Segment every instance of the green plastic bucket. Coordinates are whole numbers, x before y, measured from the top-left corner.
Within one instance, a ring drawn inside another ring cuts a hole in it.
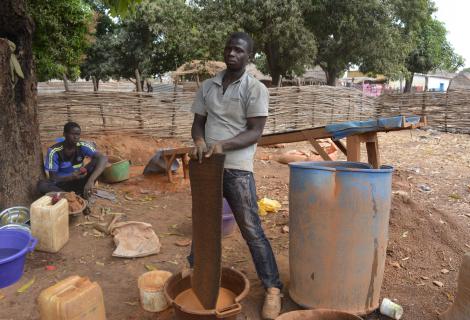
[[[130,161],[128,160],[117,160],[119,161],[113,163],[104,170],[101,176],[102,180],[105,182],[110,183],[114,183],[124,181],[128,179],[129,177],[129,173]]]

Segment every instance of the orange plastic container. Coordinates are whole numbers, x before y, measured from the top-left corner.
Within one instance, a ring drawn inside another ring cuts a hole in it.
[[[46,320],[106,320],[104,303],[102,291],[100,287],[96,282],[91,282],[87,277],[71,276],[42,291],[38,298],[38,302],[40,311],[41,319]]]
[[[52,206],[52,198],[48,196],[43,196],[31,204],[30,213],[31,232],[34,237],[38,239],[36,250],[54,253],[59,251],[67,242],[69,239],[69,209],[67,199],[62,199]]]

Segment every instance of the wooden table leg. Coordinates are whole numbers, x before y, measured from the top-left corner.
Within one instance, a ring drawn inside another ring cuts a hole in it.
[[[187,179],[189,176],[189,162],[190,158],[188,154],[187,153],[182,156],[182,163],[183,167],[184,179]]]
[[[337,146],[340,151],[342,151],[345,156],[347,156],[347,149],[345,145],[339,140],[332,140],[335,145]]]
[[[356,162],[360,162],[361,155],[360,152],[360,137],[356,135],[352,135],[354,136],[349,136],[345,139],[347,139],[347,161]]]
[[[378,143],[377,135],[375,133],[375,136],[372,141],[370,140],[366,142],[366,146],[368,157],[368,162],[376,169],[380,168],[380,159]]]
[[[311,143],[314,148],[323,159],[323,160],[328,161],[332,161],[331,157],[328,154],[314,138],[309,138],[309,142]]]
[[[176,157],[176,153],[175,153],[168,155],[164,155],[163,157],[165,161],[166,172],[167,174],[168,180],[169,182],[173,182],[173,180],[171,166]]]

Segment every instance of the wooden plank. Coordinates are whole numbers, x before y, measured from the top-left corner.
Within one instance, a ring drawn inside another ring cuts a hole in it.
[[[359,139],[360,142],[376,142],[377,140],[377,132],[369,132],[367,133],[356,135]]]
[[[175,155],[182,155],[191,153],[191,152],[193,149],[193,147],[182,147],[178,148],[168,149],[163,151],[163,155],[171,155],[175,153],[177,154]]]
[[[273,134],[263,135],[258,142],[258,146],[263,146],[276,144],[283,143],[289,143],[305,141],[307,136],[308,137],[315,139],[331,138],[331,134],[326,131],[324,127],[313,128],[309,129],[292,131],[283,133],[277,133]]]
[[[190,161],[190,181],[192,196],[192,245],[194,256],[194,270],[191,277],[191,285],[196,295],[205,309],[215,309],[219,291],[221,279],[221,259],[222,253],[221,236],[223,193],[223,176],[225,155],[221,154],[215,154],[201,163],[194,160]]]

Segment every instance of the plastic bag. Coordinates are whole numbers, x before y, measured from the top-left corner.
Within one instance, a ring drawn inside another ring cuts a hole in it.
[[[276,200],[273,200],[268,198],[262,198],[262,199],[258,201],[258,206],[259,208],[258,213],[260,216],[264,216],[268,213],[276,213],[281,208],[281,204]]]

